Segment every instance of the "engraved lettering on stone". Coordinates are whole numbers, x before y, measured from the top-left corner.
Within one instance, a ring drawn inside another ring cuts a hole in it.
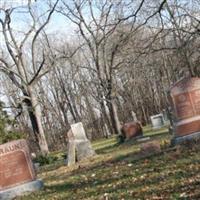
[[[15,141],[0,145],[0,175],[1,179],[0,184],[0,190],[6,189],[24,183],[35,180],[35,173],[33,168],[32,163],[28,149],[28,148],[27,144],[25,140],[17,140],[19,141]]]

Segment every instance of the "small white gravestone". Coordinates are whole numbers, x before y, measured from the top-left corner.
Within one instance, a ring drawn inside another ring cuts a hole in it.
[[[77,157],[77,161],[79,161],[85,158],[87,158],[95,155],[95,151],[92,148],[90,141],[88,140],[84,130],[83,125],[80,121],[79,123],[73,124],[72,123],[71,128],[68,132],[68,152],[67,165],[69,166],[75,164]]]
[[[79,123],[73,124],[71,126],[71,131],[73,136],[75,140],[86,141],[88,140],[86,136],[85,131],[83,127],[83,125],[80,121]]]
[[[159,114],[149,117],[151,118],[151,122],[154,129],[158,129],[164,126],[164,119],[163,114]]]
[[[131,113],[134,123],[135,122],[139,121],[137,119],[136,113],[133,111]]]

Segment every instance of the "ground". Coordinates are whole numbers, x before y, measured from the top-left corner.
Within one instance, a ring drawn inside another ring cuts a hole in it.
[[[165,129],[157,131],[146,128],[145,131],[145,135],[150,135],[154,133],[153,140],[159,141],[163,149],[163,153],[142,157],[137,153],[141,145],[135,142],[130,142],[120,145],[118,145],[115,137],[94,142],[93,145],[98,155],[89,160],[86,160],[73,167],[69,168],[63,165],[57,165],[45,167],[42,168],[38,176],[44,180],[45,185],[44,190],[38,192],[30,195],[18,198],[22,200],[52,200],[56,199],[61,200],[82,200],[80,199],[89,200],[112,200],[143,199],[147,200],[160,199],[200,199],[200,148],[198,144],[187,147],[167,148],[171,137]]]

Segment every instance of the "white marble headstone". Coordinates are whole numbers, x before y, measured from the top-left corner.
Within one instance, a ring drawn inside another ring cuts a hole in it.
[[[80,121],[79,123],[73,124],[71,125],[71,129],[69,130],[67,134],[68,136],[68,157],[67,162],[68,166],[75,164],[76,160],[79,161],[85,158],[87,158],[95,155],[95,151],[94,151],[90,142],[87,137],[82,123]]]
[[[80,121],[79,123],[73,124],[72,123],[71,128],[72,134],[75,140],[88,140],[86,136],[86,134],[82,123]]]
[[[132,115],[133,121],[136,122],[138,121],[137,118],[136,114],[133,110],[131,113]]]

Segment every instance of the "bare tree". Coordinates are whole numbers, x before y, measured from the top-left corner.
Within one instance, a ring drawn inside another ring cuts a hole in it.
[[[84,40],[91,54],[93,61],[93,68],[96,72],[98,80],[100,99],[102,103],[102,107],[104,107],[104,100],[107,104],[110,112],[110,117],[115,133],[120,134],[120,123],[116,103],[116,96],[114,84],[114,75],[117,68],[121,65],[123,65],[124,60],[122,56],[120,60],[117,56],[120,50],[128,41],[130,37],[141,25],[146,23],[149,19],[161,11],[165,1],[161,2],[156,11],[155,10],[138,25],[138,16],[143,7],[145,2],[143,1],[134,4],[132,1],[104,1],[100,2],[98,1],[84,0],[79,2],[75,1],[66,2],[68,1],[62,1],[63,5],[59,11],[65,16],[72,22],[76,24],[79,30],[80,34]],[[124,29],[127,31],[122,31]]]
[[[2,49],[2,53],[0,59],[0,68],[2,72],[6,74],[15,86],[20,90],[22,95],[21,97],[22,103],[26,104],[31,122],[33,129],[34,134],[38,142],[41,151],[44,155],[49,152],[47,143],[45,138],[45,134],[42,126],[40,105],[39,105],[35,89],[35,85],[39,79],[47,73],[51,69],[46,64],[47,57],[45,53],[45,49],[41,49],[41,55],[38,56],[37,51],[37,45],[40,36],[42,32],[49,22],[54,11],[57,5],[59,0],[57,0],[53,5],[49,5],[48,11],[44,13],[37,18],[35,14],[31,5],[30,0],[25,10],[24,6],[21,12],[23,12],[27,15],[29,15],[29,19],[31,19],[31,24],[27,31],[23,33],[19,40],[17,36],[12,23],[13,22],[14,14],[16,15],[18,10],[17,8],[5,9],[1,8],[2,15],[0,20],[5,46],[6,51]],[[26,50],[30,43],[30,51]],[[53,65],[53,62],[50,64]]]

